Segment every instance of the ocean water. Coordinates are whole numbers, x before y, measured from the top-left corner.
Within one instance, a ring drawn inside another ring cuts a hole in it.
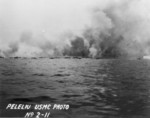
[[[150,118],[150,60],[130,60],[108,59],[50,59],[46,58],[40,59],[23,59],[0,59],[0,103],[1,117],[24,117],[27,111],[25,110],[6,110],[6,106],[10,103],[17,104],[32,104],[33,106],[37,104],[67,104],[70,106],[68,110],[50,110],[50,118]],[[33,112],[37,112],[36,111],[32,109]],[[43,110],[42,112],[48,112]]]

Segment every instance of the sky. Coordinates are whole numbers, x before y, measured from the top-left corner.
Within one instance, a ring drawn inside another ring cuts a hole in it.
[[[0,49],[3,50],[9,50],[9,44],[14,42],[20,40],[20,35],[24,32],[31,32],[34,36],[38,37],[40,35],[44,36],[46,39],[56,43],[59,39],[59,36],[63,34],[65,32],[75,32],[77,33],[85,27],[85,25],[90,23],[89,15],[88,13],[91,6],[95,5],[97,0],[94,1],[92,0],[43,0],[0,0],[0,44],[1,42]],[[42,39],[35,38],[32,42],[41,42]]]
[[[81,29],[88,22],[90,22],[89,18],[88,10],[94,2],[92,2],[92,0],[45,0],[0,0],[0,26],[1,38],[4,38],[8,40],[13,36],[13,37],[19,33],[25,31],[30,31],[36,33],[44,33],[47,35],[55,35],[66,30],[72,30],[77,31]],[[15,40],[17,39],[12,39]]]
[[[98,28],[98,32],[109,32],[110,29],[114,29],[115,35],[121,35],[125,39],[129,39],[133,41],[132,39],[142,43],[148,41],[150,37],[149,33],[150,29],[150,22],[149,24],[150,18],[150,1],[146,0],[0,0],[0,50],[8,53],[15,53],[19,55],[24,54],[29,50],[32,52],[39,52],[44,49],[44,46],[51,46],[56,44],[64,46],[67,41],[63,37],[67,34],[71,35],[71,33],[74,35],[82,35],[84,31],[87,27]],[[124,50],[128,50],[128,47],[125,47]],[[149,49],[146,47],[147,52],[149,53]],[[14,49],[11,47],[15,47]]]

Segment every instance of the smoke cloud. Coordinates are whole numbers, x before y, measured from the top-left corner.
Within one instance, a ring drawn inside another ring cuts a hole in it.
[[[54,2],[56,1],[42,0],[32,1],[26,0],[17,0],[11,1],[5,0],[1,0],[0,21],[0,44],[1,56],[9,57],[13,56],[34,57],[32,56],[40,57],[63,56],[76,56],[98,58],[120,58],[141,57],[145,55],[150,55],[150,14],[149,16],[150,8],[150,2],[146,0],[106,0],[105,2],[101,0],[94,0],[96,1],[88,0],[83,0],[82,2],[78,0],[65,0]]]

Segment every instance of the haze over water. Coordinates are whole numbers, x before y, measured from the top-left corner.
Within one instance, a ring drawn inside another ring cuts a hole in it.
[[[92,59],[50,59],[46,58],[40,59],[7,59],[0,59],[0,81],[1,87],[0,91],[1,101],[2,116],[6,116],[23,117],[24,113],[23,111],[11,112],[4,109],[8,103],[36,104],[44,103],[49,104],[59,103],[62,104],[69,104],[71,108],[67,111],[53,111],[49,117],[56,118],[149,118],[150,116],[150,60],[130,60],[108,59],[98,59],[100,60]]]

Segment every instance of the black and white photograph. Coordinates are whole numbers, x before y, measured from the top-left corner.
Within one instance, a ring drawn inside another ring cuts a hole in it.
[[[0,118],[150,118],[150,0],[0,0]]]

